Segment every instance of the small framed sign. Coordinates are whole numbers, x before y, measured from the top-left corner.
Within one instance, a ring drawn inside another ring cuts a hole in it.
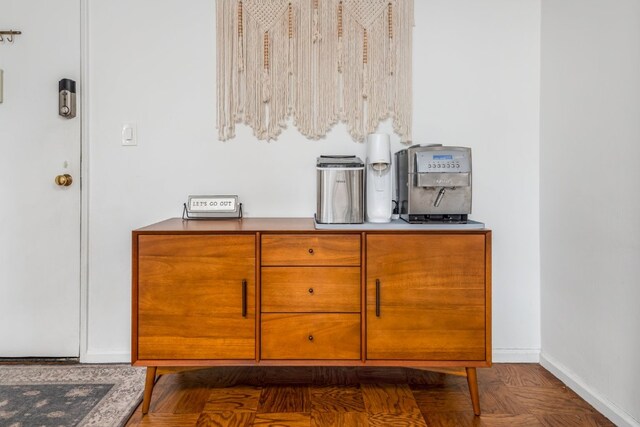
[[[184,204],[183,219],[204,219],[227,218],[242,218],[242,203],[238,203],[238,195],[206,195],[196,196],[190,195],[186,204]]]

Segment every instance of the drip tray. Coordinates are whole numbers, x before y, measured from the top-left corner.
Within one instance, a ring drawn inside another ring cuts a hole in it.
[[[428,214],[418,215],[412,214],[414,215],[409,215],[409,222],[412,224],[466,224],[468,221],[468,214]]]

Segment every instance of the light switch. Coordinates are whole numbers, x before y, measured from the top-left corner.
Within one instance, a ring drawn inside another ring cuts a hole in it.
[[[136,133],[136,129],[135,124],[128,123],[123,125],[122,130],[122,146],[133,146],[137,145]]]

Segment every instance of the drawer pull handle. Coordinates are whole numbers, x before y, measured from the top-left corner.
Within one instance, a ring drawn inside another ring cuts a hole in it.
[[[375,309],[376,317],[380,317],[380,280],[376,278],[376,282],[375,286],[376,292]]]
[[[309,335],[308,338],[309,341],[313,341],[314,339],[313,335]]]
[[[314,293],[314,289],[313,288],[309,288],[308,292],[310,293],[308,294],[313,294]]]
[[[246,279],[242,279],[242,317],[246,317],[247,315],[247,283]]]
[[[314,253],[313,247],[312,249],[311,247],[308,251],[309,254],[313,255]]]

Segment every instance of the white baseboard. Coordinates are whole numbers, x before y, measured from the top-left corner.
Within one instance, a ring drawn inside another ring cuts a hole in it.
[[[118,352],[114,351],[110,352],[101,352],[88,350],[88,351],[80,355],[80,363],[95,364],[122,363],[131,363],[131,356],[130,352]]]
[[[508,349],[494,348],[492,351],[492,361],[495,363],[539,363],[540,357],[540,349]]]
[[[540,364],[563,382],[581,397],[615,424],[620,427],[640,427],[640,421],[635,419],[629,414],[620,408],[589,386],[578,376],[565,366],[550,356],[543,353],[540,356]]]

